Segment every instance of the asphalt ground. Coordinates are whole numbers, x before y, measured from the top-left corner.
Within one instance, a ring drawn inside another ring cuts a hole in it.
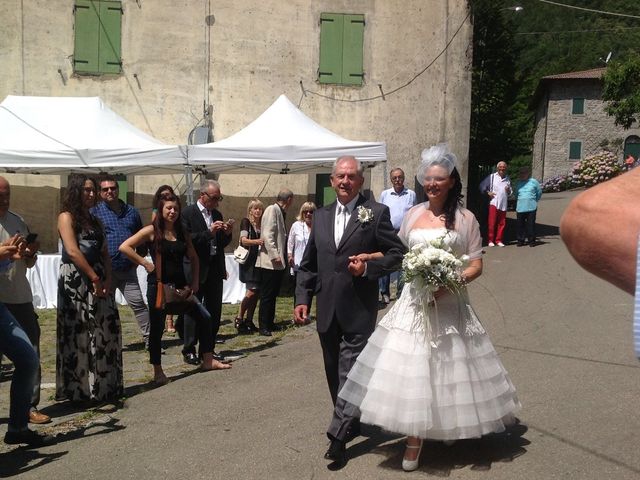
[[[540,242],[535,248],[515,246],[486,248],[483,275],[469,286],[472,302],[512,378],[523,406],[518,424],[504,434],[458,442],[449,448],[438,442],[426,442],[419,470],[410,474],[401,471],[403,439],[369,426],[348,448],[349,463],[340,471],[330,471],[323,456],[327,446],[325,431],[330,418],[331,404],[324,378],[321,353],[313,325],[288,331],[286,335],[234,362],[231,371],[199,373],[188,372],[175,375],[175,381],[161,388],[134,390],[121,409],[109,414],[71,414],[55,427],[45,427],[57,433],[55,444],[38,450],[7,448],[0,450],[0,477],[41,478],[138,478],[241,479],[422,478],[429,476],[468,479],[640,479],[640,364],[633,355],[631,328],[633,298],[583,271],[570,257],[557,233],[560,215],[575,192],[544,195],[538,211]],[[508,239],[513,239],[514,216],[509,213]],[[7,406],[3,401],[0,414],[6,416]]]

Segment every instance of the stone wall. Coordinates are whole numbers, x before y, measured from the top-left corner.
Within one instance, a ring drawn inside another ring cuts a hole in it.
[[[632,135],[640,135],[640,129],[634,128],[627,130],[615,125],[613,118],[606,114],[601,96],[602,86],[600,80],[565,80],[548,83],[548,108],[545,115],[545,99],[541,100],[536,116],[536,129],[534,140],[533,172],[537,178],[547,179],[556,175],[569,173],[575,160],[569,160],[569,142],[574,141],[582,141],[582,158],[598,151],[603,141],[623,140]],[[585,98],[583,115],[572,114],[572,98]],[[623,145],[618,153],[622,162]]]

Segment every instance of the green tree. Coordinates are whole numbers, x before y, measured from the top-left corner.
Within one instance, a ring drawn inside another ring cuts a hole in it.
[[[614,117],[616,124],[621,126],[626,129],[630,128],[634,122],[640,119],[640,55],[634,53],[624,61],[617,61],[610,63],[604,76],[603,100],[607,102],[605,109],[608,114]]]

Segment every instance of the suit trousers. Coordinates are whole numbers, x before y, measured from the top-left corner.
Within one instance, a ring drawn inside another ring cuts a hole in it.
[[[373,324],[370,332],[349,333],[342,331],[335,316],[329,328],[326,332],[319,333],[320,342],[322,347],[326,377],[333,403],[334,409],[327,435],[330,439],[335,439],[343,441],[351,424],[358,421],[359,413],[357,407],[338,397],[338,393],[345,383],[347,376],[358,356],[366,345],[368,339],[373,331]]]
[[[275,321],[276,300],[279,293],[280,287],[285,270],[273,270],[260,268],[261,281],[260,286],[259,329],[273,330]]]
[[[205,282],[200,284],[198,293],[196,295],[198,299],[202,301],[204,307],[208,312],[210,316],[208,329],[205,335],[205,340],[211,334],[214,344],[219,331],[222,311],[223,279],[209,270],[209,274]],[[185,315],[183,319],[184,331],[184,346],[182,352],[183,354],[196,353],[196,344],[199,343],[198,354],[213,352],[213,349],[209,349],[208,345],[203,344],[203,337],[202,336],[204,332],[199,324],[199,320],[192,315]],[[207,350],[202,348],[206,346]]]

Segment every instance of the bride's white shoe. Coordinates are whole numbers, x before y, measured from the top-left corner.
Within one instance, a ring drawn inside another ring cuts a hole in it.
[[[418,469],[420,456],[423,444],[423,440],[420,440],[420,445],[414,446],[407,444],[405,449],[417,449],[418,451],[416,456],[414,460],[408,460],[403,457],[402,466],[403,470],[409,472]]]

